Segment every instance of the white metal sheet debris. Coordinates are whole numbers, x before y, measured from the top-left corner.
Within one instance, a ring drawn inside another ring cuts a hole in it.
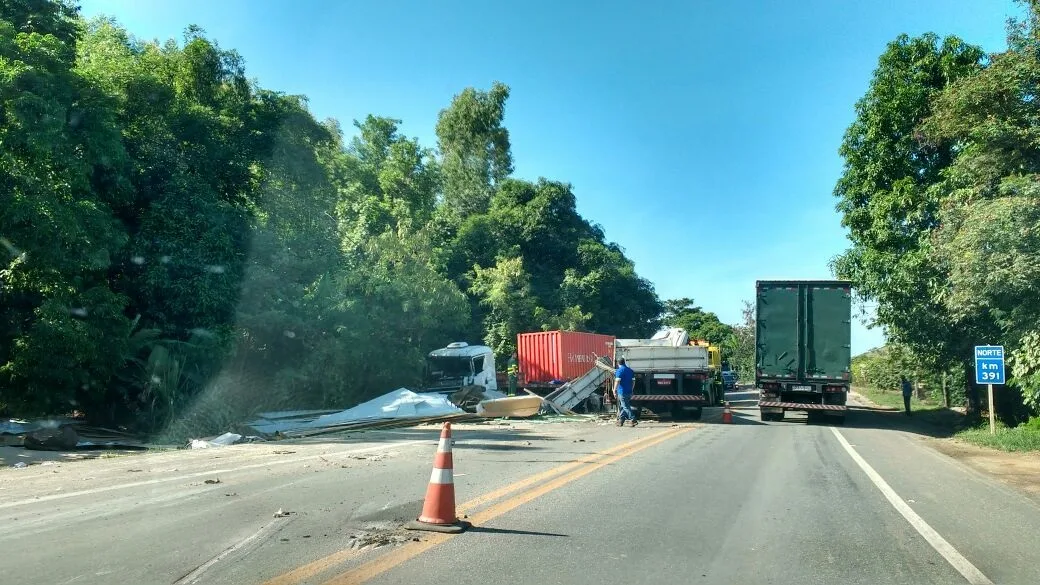
[[[463,415],[467,413],[454,405],[446,396],[436,393],[416,393],[404,387],[349,409],[316,417],[304,416],[297,418],[287,418],[271,419],[263,417],[245,425],[261,434],[288,433],[348,426],[367,422],[434,418]]]

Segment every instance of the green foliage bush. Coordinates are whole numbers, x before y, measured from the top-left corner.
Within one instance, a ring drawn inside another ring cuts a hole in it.
[[[82,411],[95,421],[181,437],[190,432],[217,432],[261,409],[346,406],[420,380],[424,353],[452,341],[489,342],[501,356],[512,350],[516,333],[529,329],[574,328],[632,337],[652,333],[662,309],[656,295],[620,248],[576,211],[576,197],[567,183],[513,179],[509,135],[501,123],[509,88],[496,82],[488,92],[465,88],[439,116],[437,152],[399,133],[397,119],[369,116],[353,124],[357,134],[346,141],[337,121],[316,122],[302,98],[264,89],[247,77],[241,57],[189,26],[181,43],[140,41],[112,20],[83,21],[69,1],[19,0],[0,3],[0,215],[0,415],[32,415]]]

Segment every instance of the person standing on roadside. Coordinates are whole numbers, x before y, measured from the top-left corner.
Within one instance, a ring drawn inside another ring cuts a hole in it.
[[[905,415],[910,416],[911,414],[910,402],[913,391],[911,382],[905,376],[901,376],[901,387],[905,411]]]
[[[519,372],[518,367],[517,354],[514,352],[510,358],[507,365],[508,387],[508,396],[515,396],[517,391],[518,379],[518,374]]]
[[[631,409],[631,398],[633,393],[634,379],[634,371],[626,365],[625,358],[618,359],[618,367],[615,372],[615,381],[614,392],[617,399],[618,409],[618,426],[623,426],[626,419],[631,420],[634,428],[638,423]]]

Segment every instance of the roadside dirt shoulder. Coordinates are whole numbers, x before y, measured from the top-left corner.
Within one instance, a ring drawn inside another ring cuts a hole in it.
[[[976,471],[986,474],[1018,489],[1040,504],[1040,453],[1030,452],[1008,452],[969,444],[952,437],[963,426],[963,413],[950,409],[930,410],[917,417],[904,417],[897,409],[876,404],[864,395],[850,391],[851,402],[858,406],[875,411],[884,418],[888,428],[925,436],[925,444],[945,455],[955,459]]]
[[[940,452],[956,459],[976,470],[985,473],[1025,492],[1040,504],[1040,454],[1027,452],[1007,452],[976,446],[953,439],[935,439],[927,442],[934,448]]]

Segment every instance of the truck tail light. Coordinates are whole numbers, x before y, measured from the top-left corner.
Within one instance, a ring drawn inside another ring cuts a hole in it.
[[[844,386],[824,386],[823,390],[826,392],[832,393],[845,392],[846,390]]]

